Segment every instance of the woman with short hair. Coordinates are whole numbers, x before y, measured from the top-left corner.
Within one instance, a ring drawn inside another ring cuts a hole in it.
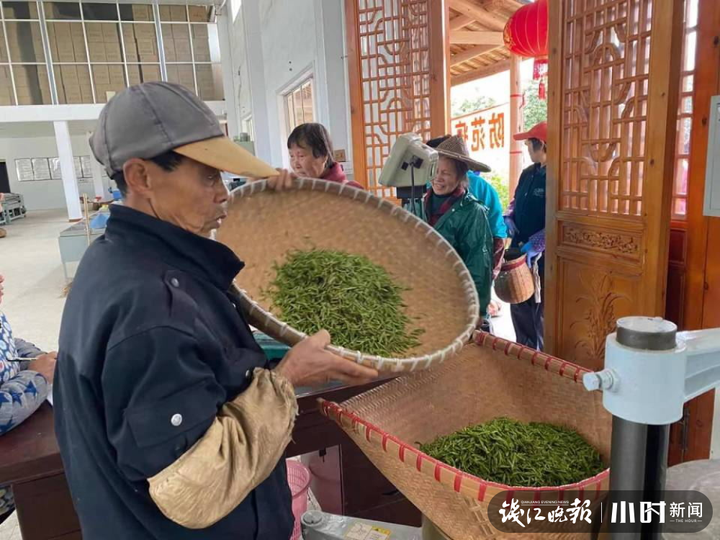
[[[352,187],[363,189],[359,183],[348,180],[341,164],[335,161],[333,157],[333,145],[328,131],[321,123],[306,123],[298,126],[293,130],[288,139],[287,146],[290,157],[290,163],[293,170],[300,177],[316,178],[346,184]]]

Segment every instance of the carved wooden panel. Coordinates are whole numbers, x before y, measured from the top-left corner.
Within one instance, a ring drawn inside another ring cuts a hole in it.
[[[607,335],[615,330],[615,321],[620,317],[634,314],[633,300],[640,276],[608,271],[593,264],[574,260],[563,260],[560,264],[560,274],[565,287],[565,294],[575,300],[565,305],[559,325],[562,330],[563,341],[561,347],[564,353],[563,359],[572,357],[573,361],[591,369],[601,369],[603,365],[605,342]]]
[[[673,174],[675,166],[675,127],[677,117],[683,0],[560,0],[550,3],[550,43],[548,199],[546,294],[546,347],[549,352],[595,369],[603,366],[605,337],[614,330],[617,318],[627,315],[664,315],[667,257]]]
[[[431,120],[431,104],[430,93],[432,84],[431,55],[431,0],[348,0],[346,4],[348,16],[351,96],[356,179],[378,194],[393,197],[393,190],[380,188],[378,181],[381,170],[397,137],[403,133],[416,132],[426,139],[430,138]]]

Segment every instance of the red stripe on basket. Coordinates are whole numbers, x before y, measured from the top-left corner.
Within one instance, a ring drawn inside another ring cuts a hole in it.
[[[382,440],[382,445],[383,451],[387,452],[387,445],[388,437],[386,433],[383,433]]]
[[[353,426],[362,425],[366,430],[366,435],[373,431],[380,435],[380,441],[376,440],[371,442],[384,445],[385,450],[387,446],[387,439],[398,445],[398,457],[404,464],[407,447],[418,456],[418,461],[427,460],[435,466],[434,471],[437,475],[438,468],[445,469],[454,474],[454,486],[461,485],[463,477],[477,481],[479,486],[477,495],[478,501],[484,501],[489,486],[496,488],[501,491],[509,490],[510,501],[516,491],[552,491],[559,494],[558,500],[563,500],[562,495],[565,490],[581,490],[581,494],[595,486],[596,493],[601,490],[609,475],[609,470],[606,470],[595,477],[582,482],[566,486],[562,489],[553,487],[535,488],[514,488],[501,484],[488,482],[471,475],[465,474],[424,454],[401,440],[359,417],[354,413],[346,410],[333,402],[322,403],[321,409],[338,418],[347,418]],[[568,365],[575,367],[581,373],[590,371],[568,362]],[[421,474],[429,474],[427,468]],[[343,422],[343,426],[347,429],[347,425]]]
[[[567,362],[562,362],[562,363],[559,370],[559,375],[563,375],[565,370],[568,365]]]
[[[435,480],[439,482],[441,481],[441,472],[442,468],[439,462],[435,464],[434,474]]]
[[[565,491],[564,489],[559,489],[558,492],[558,501],[563,502],[565,501],[564,495]]]
[[[510,347],[512,346],[512,342],[508,341],[507,342],[504,352],[507,356],[508,355]]]
[[[369,442],[371,442],[371,429],[369,426],[365,426],[365,432],[366,440]]]
[[[500,338],[495,338],[492,343],[492,346],[493,350],[497,350],[497,348],[496,347],[498,342],[501,341]]]
[[[458,473],[455,478],[454,485],[454,490],[459,493],[461,488],[462,479],[462,475]]]
[[[547,355],[544,366],[545,370],[549,370],[549,366],[553,358]]]
[[[584,499],[584,494],[585,490],[584,487],[581,486],[578,491],[579,493],[579,499],[582,500]]]
[[[422,454],[418,453],[416,459],[416,467],[418,471],[422,472]]]
[[[539,351],[536,351],[533,355],[531,359],[531,365],[535,366],[535,361],[538,355],[540,354]]]
[[[573,376],[574,382],[578,382],[578,377],[579,373],[580,373],[578,369],[576,369],[574,374]]]
[[[542,494],[542,490],[537,490],[534,492],[533,503],[537,506],[541,502]]]
[[[506,497],[506,501],[509,505],[511,503],[514,496],[514,490],[509,490],[507,493]]]

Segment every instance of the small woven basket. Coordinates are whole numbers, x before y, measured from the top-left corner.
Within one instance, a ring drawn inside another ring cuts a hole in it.
[[[282,264],[291,251],[317,249],[337,250],[364,256],[385,269],[397,283],[408,288],[403,294],[406,313],[424,333],[419,337],[420,344],[403,358],[383,358],[331,345],[329,349],[340,356],[382,371],[399,372],[425,369],[454,356],[471,340],[479,315],[479,300],[470,273],[457,253],[443,237],[423,221],[389,201],[340,183],[309,179],[297,179],[296,189],[277,192],[268,189],[266,181],[251,182],[233,191],[227,218],[217,234],[217,239],[232,249],[247,264],[236,281],[250,324],[275,339],[291,346],[306,338],[305,334],[283,322],[263,293],[275,278],[274,264]]]
[[[414,443],[425,443],[463,428],[504,416],[525,422],[548,422],[574,429],[599,451],[605,463],[610,462],[611,416],[603,408],[601,394],[587,392],[581,381],[586,370],[578,366],[485,333],[477,333],[476,344],[467,345],[460,355],[433,370],[399,378],[338,405],[327,401],[320,401],[321,412],[340,425],[376,466],[427,518],[454,540],[507,539],[508,534],[493,527],[488,516],[489,503],[497,493],[512,491],[515,499],[529,500],[562,501],[573,492],[584,492],[584,497],[593,500],[591,507],[597,506],[609,485],[609,470],[575,484],[559,487],[528,488],[503,486],[459,471],[422,453]],[[526,534],[524,538],[571,539],[589,538],[588,534],[564,530],[540,533]]]
[[[510,304],[518,304],[526,301],[535,293],[535,284],[532,272],[526,262],[526,256],[517,249],[513,248],[506,252],[505,259],[501,267],[501,270],[494,283],[496,295],[502,300]]]

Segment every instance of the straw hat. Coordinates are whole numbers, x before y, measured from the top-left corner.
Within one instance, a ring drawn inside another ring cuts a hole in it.
[[[436,150],[440,155],[464,162],[468,165],[471,170],[483,172],[491,172],[491,168],[487,165],[475,160],[471,158],[464,139],[458,136],[451,136],[437,147]]]

